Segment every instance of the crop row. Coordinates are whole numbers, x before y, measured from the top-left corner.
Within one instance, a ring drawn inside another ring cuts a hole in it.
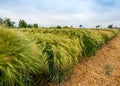
[[[37,84],[45,80],[46,80],[50,82],[57,82],[57,83],[62,80],[62,79],[70,70],[76,64],[83,58],[86,58],[91,56],[94,55],[96,50],[100,48],[104,45],[111,39],[119,33],[119,31],[117,30],[91,30],[83,29],[85,30],[75,29],[65,29],[61,30],[51,29],[6,29],[2,28],[1,30],[0,28],[0,86],[37,86]]]

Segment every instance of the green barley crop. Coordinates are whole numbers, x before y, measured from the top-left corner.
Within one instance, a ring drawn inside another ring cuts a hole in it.
[[[117,30],[109,30],[111,29],[103,30],[105,29],[101,30],[93,29],[95,30],[83,29],[84,30],[76,29],[63,29],[59,30],[55,29],[6,29],[2,28],[4,29],[0,29],[0,86],[31,86],[36,85],[36,82],[39,83],[35,80],[39,80],[39,75],[40,76],[44,77],[47,81],[52,82],[58,82],[62,80],[62,79],[74,65],[78,63],[81,58],[89,57],[95,54],[95,51],[100,48],[104,45],[115,36],[120,32]]]
[[[4,29],[0,29],[0,86],[17,86],[15,85],[24,86],[29,82],[28,80],[30,73],[37,73],[39,66],[39,59],[38,59],[40,55],[39,55],[36,45],[33,43],[26,37],[21,33],[13,31],[13,30]]]

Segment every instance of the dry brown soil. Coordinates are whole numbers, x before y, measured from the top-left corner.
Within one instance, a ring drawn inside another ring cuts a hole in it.
[[[58,85],[63,86],[120,86],[120,34],[117,36],[109,42],[109,43],[99,50],[98,50],[94,56],[92,56],[92,58],[88,60],[86,60],[76,65],[72,70],[73,70],[73,74],[71,74],[71,76],[61,83]]]

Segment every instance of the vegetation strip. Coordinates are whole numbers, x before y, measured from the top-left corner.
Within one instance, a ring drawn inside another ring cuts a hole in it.
[[[89,57],[94,54],[97,49],[101,48],[102,45],[104,45],[115,36],[120,32],[117,30],[106,29],[100,30],[95,29],[90,30],[86,29],[82,30],[78,29],[64,29],[60,30],[54,29],[7,29],[1,28],[0,31],[0,81],[0,85],[3,86],[33,86],[39,84],[39,78],[45,78],[40,80],[46,80],[50,82],[55,82],[57,83],[61,81],[64,75],[66,75],[71,68],[76,64],[78,63],[81,58]]]

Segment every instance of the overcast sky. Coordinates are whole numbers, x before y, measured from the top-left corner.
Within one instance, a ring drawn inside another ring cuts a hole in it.
[[[53,26],[60,25],[64,26],[66,25],[70,26],[72,25],[75,27],[79,27],[80,23],[81,24],[85,27],[94,27],[99,24],[100,25],[103,27],[105,27],[109,24],[113,24],[115,26],[120,26],[120,1],[118,0],[0,0],[0,17],[4,18],[6,17],[10,18],[14,21],[18,23],[19,19],[23,19],[28,23],[37,23],[42,26]]]

